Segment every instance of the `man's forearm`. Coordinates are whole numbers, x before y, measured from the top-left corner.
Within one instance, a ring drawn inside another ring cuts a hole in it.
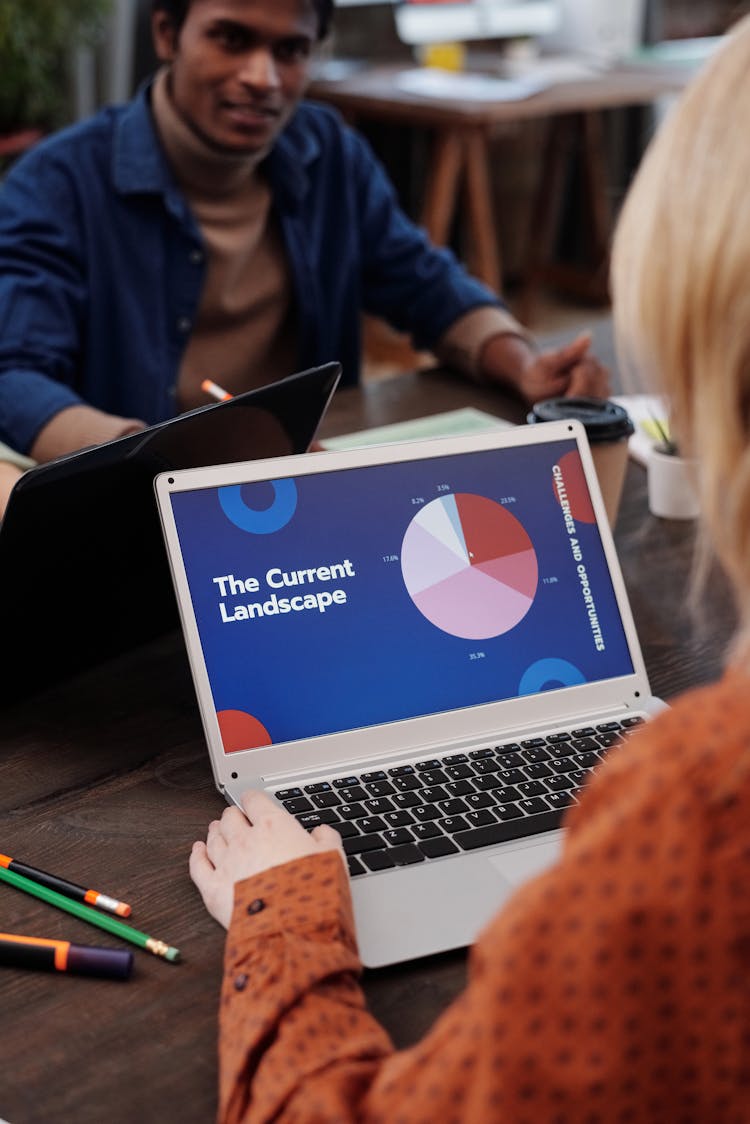
[[[137,419],[129,419],[109,414],[83,404],[66,408],[53,416],[39,431],[30,449],[31,458],[39,462],[46,462],[86,447],[103,443],[145,428],[145,424]]]

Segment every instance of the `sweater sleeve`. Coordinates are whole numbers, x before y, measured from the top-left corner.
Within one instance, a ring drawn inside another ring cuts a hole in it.
[[[559,865],[521,889],[481,935],[472,950],[468,986],[419,1044],[398,1053],[364,1006],[344,870],[336,854],[299,860],[240,885],[228,939],[221,1016],[221,1120],[226,1121],[344,1124],[348,1121],[459,1124],[488,1121],[585,1123],[626,1120],[699,1122],[747,1119],[750,1108],[748,952],[750,913],[744,889],[750,852],[747,782],[750,770],[741,737],[728,754],[719,717],[732,741],[731,707],[712,711],[718,734],[717,753],[685,754],[686,737],[708,728],[691,713],[666,718],[666,736],[647,731],[603,768],[572,818]]]

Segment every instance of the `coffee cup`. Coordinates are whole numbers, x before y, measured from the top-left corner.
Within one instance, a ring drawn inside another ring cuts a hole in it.
[[[628,438],[635,432],[632,420],[625,409],[618,404],[606,399],[579,396],[547,399],[536,404],[526,418],[529,423],[578,419],[585,428],[610,526],[615,527],[627,466]]]

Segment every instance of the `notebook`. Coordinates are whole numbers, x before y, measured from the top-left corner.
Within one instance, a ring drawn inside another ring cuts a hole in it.
[[[15,484],[0,531],[0,634],[6,659],[0,683],[0,703],[10,702],[180,626],[153,496],[154,475],[163,470],[304,452],[312,440],[338,383],[341,367],[334,363],[305,371],[222,402],[210,404],[128,436],[31,468]]]
[[[375,967],[466,945],[518,884],[556,859],[563,813],[607,752],[618,752],[632,730],[661,705],[652,695],[584,431],[579,422],[569,421],[160,475],[154,484],[215,783],[227,801],[238,803],[246,787],[266,789],[308,828],[325,821],[340,832],[349,865],[363,963]]]

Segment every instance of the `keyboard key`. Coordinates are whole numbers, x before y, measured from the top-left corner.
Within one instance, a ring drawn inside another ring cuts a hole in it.
[[[622,735],[618,733],[602,733],[596,735],[596,740],[599,744],[599,747],[610,748],[618,744],[622,741]]]
[[[567,791],[548,793],[544,798],[552,808],[561,812],[565,810],[570,804],[574,802],[572,793]]]
[[[421,788],[423,783],[422,778],[416,775],[411,774],[394,777],[392,780],[395,789],[401,792],[407,792]]]
[[[414,837],[407,828],[403,827],[392,830],[388,830],[384,832],[384,838],[388,845],[392,847],[407,843],[413,843]]]
[[[351,820],[365,817],[367,813],[365,807],[359,803],[350,805],[344,804],[337,807],[337,812],[342,819]]]
[[[398,827],[414,823],[414,817],[407,811],[402,810],[385,813],[384,818],[391,827]]]
[[[577,752],[589,751],[598,749],[599,744],[592,735],[586,737],[577,739],[571,742],[571,748]]]
[[[395,867],[396,863],[392,855],[388,850],[383,849],[365,853],[362,857],[365,864],[372,871],[378,871]]]
[[[550,754],[551,758],[561,758],[569,756],[573,751],[573,742],[568,743],[560,743],[548,746],[548,750]]]
[[[467,755],[462,753],[445,756],[441,759],[444,766],[455,766],[461,764],[465,764],[468,760]]]
[[[329,782],[317,782],[305,786],[305,792],[309,794],[317,794],[331,791],[332,787]]]
[[[367,783],[366,787],[371,796],[378,797],[391,796],[395,791],[393,785],[386,780]],[[364,775],[362,779],[364,780]]]
[[[564,774],[558,776],[554,776],[547,779],[546,783],[550,791],[559,791],[575,788],[575,782],[568,776]]]
[[[308,830],[323,824],[332,824],[338,821],[336,813],[329,809],[324,810],[308,812],[297,815],[298,822]]]
[[[582,786],[586,784],[590,778],[591,774],[591,770],[577,770],[568,774],[569,778],[574,782],[576,786]]]
[[[357,784],[339,789],[339,794],[344,803],[352,803],[366,800],[369,794],[361,785]]]
[[[473,809],[479,809],[492,807],[495,802],[492,796],[487,792],[477,792],[466,797],[467,804]]]
[[[537,780],[532,780],[519,785],[519,790],[523,798],[527,799],[542,795],[547,791],[545,784]]]
[[[621,724],[623,728],[632,728],[644,723],[644,717],[637,715],[623,718]]]
[[[420,794],[425,803],[434,803],[440,800],[446,800],[449,798],[448,793],[444,787],[439,786],[423,788]]]
[[[473,767],[465,763],[460,763],[453,765],[446,765],[446,771],[450,779],[457,780],[474,776],[475,774]]]
[[[560,826],[561,814],[557,811],[551,810],[547,812],[532,816],[525,816],[506,822],[500,822],[458,833],[453,839],[464,849],[470,850],[540,833]]]
[[[497,789],[493,793],[495,803],[510,803],[521,799],[522,794],[520,787],[510,786]]]
[[[397,808],[404,809],[412,808],[421,805],[421,796],[414,792],[413,791],[395,793],[392,799],[393,803]]]
[[[385,845],[382,837],[377,834],[371,834],[367,835],[360,835],[353,837],[342,839],[344,850],[346,855],[358,854],[377,849],[383,849]]]
[[[523,749],[542,748],[545,744],[545,739],[541,737],[536,737],[522,740],[520,744]]]
[[[388,772],[391,777],[400,777],[414,774],[415,771],[413,765],[403,765],[401,766],[397,766],[389,769]]]
[[[498,804],[493,809],[496,816],[500,819],[504,821],[517,818],[522,817],[523,813],[520,809],[517,804]]]
[[[458,853],[459,849],[448,837],[442,835],[433,839],[429,839],[419,842],[418,846],[421,852],[429,858],[437,858],[451,854]],[[486,828],[482,828],[474,830],[489,830]]]
[[[381,770],[362,773],[359,779],[362,783],[367,784],[373,782],[386,781],[387,777],[385,772]]]
[[[464,800],[457,798],[454,798],[439,802],[439,807],[443,816],[450,816],[460,815],[467,810],[467,805]]]
[[[556,774],[562,774],[572,772],[578,768],[577,763],[570,757],[563,758],[550,761],[549,766],[552,772]]]
[[[527,779],[526,773],[525,773],[518,769],[507,769],[501,771],[498,775],[503,785],[513,785],[521,783]]]
[[[429,804],[424,805],[420,804],[412,809],[412,816],[419,822],[425,822],[437,819],[441,817],[442,813],[437,805]]]
[[[606,733],[616,731],[621,728],[619,721],[610,721],[597,725],[596,729],[599,733]]]
[[[521,743],[513,742],[500,745],[495,747],[498,753],[509,752],[521,752]]]
[[[480,809],[480,810],[468,812],[465,817],[470,827],[478,827],[497,822],[495,817],[486,809]]]
[[[302,789],[298,787],[288,788],[289,789],[278,790],[273,794],[277,800],[283,802],[287,800],[303,797]]]
[[[482,776],[476,776],[473,781],[474,787],[481,791],[486,791],[502,787],[503,783],[497,773],[489,773]]]
[[[395,809],[392,801],[386,798],[373,798],[364,801],[364,806],[371,815],[382,815]]]
[[[356,827],[364,834],[368,834],[374,832],[385,831],[386,825],[384,819],[378,816],[374,816],[356,820]]]
[[[574,739],[589,737],[593,736],[596,732],[593,726],[582,727],[571,731],[572,735]]]
[[[314,804],[319,808],[328,808],[336,806],[340,803],[340,796],[332,790],[322,792],[312,796]]]
[[[333,787],[337,789],[351,787],[359,784],[359,778],[355,776],[351,776],[347,777],[342,777],[334,779],[332,782]]]
[[[313,810],[313,805],[310,800],[303,796],[299,798],[289,799],[283,801],[283,805],[287,811],[294,815],[304,812]]]
[[[420,777],[423,785],[430,787],[441,785],[447,782],[449,778],[445,772],[441,769],[437,769],[422,773],[421,772]]]
[[[513,752],[511,753],[503,753],[498,756],[498,760],[502,769],[510,769],[515,767],[524,765],[524,760],[519,753]]]
[[[426,823],[416,825],[411,829],[416,839],[420,841],[442,836],[442,834],[436,823],[432,822],[424,822]]]
[[[350,875],[353,876],[360,875],[366,873],[366,869],[358,859],[352,856],[347,856],[347,862]]]
[[[546,749],[542,748],[523,750],[521,755],[523,759],[530,764],[534,764],[543,762],[549,759],[549,754]]]
[[[448,834],[452,834],[460,830],[465,830],[468,826],[467,822],[461,815],[456,815],[451,817],[445,817],[439,821],[439,826]]]
[[[487,747],[477,750],[471,751],[468,756],[473,761],[494,757],[494,753],[492,748]]]
[[[440,768],[440,761],[436,759],[428,759],[430,760],[421,761],[416,763],[415,767],[418,772],[432,771]]]
[[[599,764],[600,760],[596,754],[591,752],[577,753],[572,759],[580,768],[588,769],[593,768]]]
[[[533,815],[545,812],[549,810],[550,806],[543,798],[537,796],[530,799],[522,800],[519,806],[527,815]]]
[[[460,797],[470,794],[475,791],[473,785],[467,780],[456,781],[448,782],[445,787],[449,797]]]
[[[424,861],[424,856],[417,845],[410,843],[390,848],[388,853],[398,866],[411,865]]]
[[[524,770],[531,779],[540,779],[548,777],[552,775],[552,771],[548,765],[541,763],[527,765]]]
[[[342,821],[329,825],[343,838],[347,838],[358,835],[360,834],[354,821]]]
[[[570,741],[572,737],[571,733],[567,732],[559,732],[548,736],[546,740],[548,744],[552,745]]]
[[[474,771],[476,775],[486,775],[486,774],[499,771],[502,767],[498,759],[494,757],[480,760],[473,763]]]

